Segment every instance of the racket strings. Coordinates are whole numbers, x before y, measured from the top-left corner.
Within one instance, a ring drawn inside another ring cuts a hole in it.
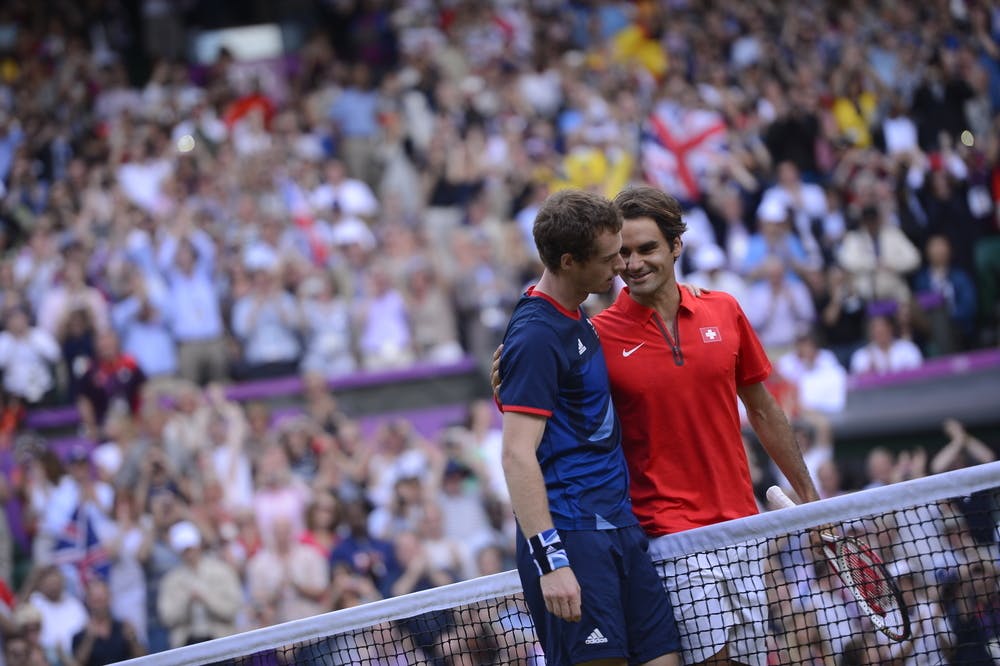
[[[895,600],[892,589],[878,566],[878,562],[860,551],[851,551],[843,554],[843,559],[850,576],[856,588],[870,608],[879,615],[884,617],[895,604]]]

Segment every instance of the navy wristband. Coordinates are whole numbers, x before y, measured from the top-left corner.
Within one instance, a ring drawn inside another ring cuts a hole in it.
[[[539,575],[544,575],[560,568],[569,566],[568,558],[559,534],[555,528],[542,531],[528,539],[529,550],[538,571]]]

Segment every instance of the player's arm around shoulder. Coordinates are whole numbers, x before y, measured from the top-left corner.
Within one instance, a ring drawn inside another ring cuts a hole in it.
[[[563,620],[579,621],[581,613],[581,596],[579,584],[563,552],[560,560],[547,555],[550,545],[557,545],[556,551],[562,550],[549,510],[544,478],[536,456],[536,450],[542,438],[547,420],[544,416],[506,410],[503,417],[502,464],[514,512],[522,531],[532,548],[539,571],[541,588],[547,610]]]

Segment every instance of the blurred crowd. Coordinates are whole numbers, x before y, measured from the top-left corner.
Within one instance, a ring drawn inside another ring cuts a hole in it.
[[[612,195],[632,181],[654,182],[682,200],[688,227],[680,270],[686,282],[735,294],[776,364],[775,388],[796,417],[843,410],[849,376],[912,369],[928,357],[997,345],[1000,220],[1000,6],[966,0],[927,2],[646,2],[402,0],[287,3],[303,37],[293,53],[259,62],[224,48],[207,64],[188,57],[187,38],[227,13],[227,2],[11,1],[0,5],[0,341],[3,394],[0,443],[14,455],[5,478],[9,528],[0,563],[10,609],[0,620],[7,632],[39,625],[48,663],[100,663],[100,650],[156,650],[509,567],[511,523],[498,463],[499,438],[487,404],[472,405],[468,422],[427,441],[400,421],[369,439],[326,391],[326,379],[342,374],[475,358],[486,364],[522,288],[540,272],[530,230],[539,202],[560,187],[584,187]],[[228,381],[294,375],[306,378],[303,416],[276,423],[266,405],[228,403],[219,387]],[[26,408],[68,402],[77,404],[88,445],[60,459],[40,441],[18,434]]]

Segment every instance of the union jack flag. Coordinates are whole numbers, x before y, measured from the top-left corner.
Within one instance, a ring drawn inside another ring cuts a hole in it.
[[[96,578],[107,581],[110,573],[111,558],[98,537],[93,518],[84,506],[78,506],[61,532],[57,535],[53,551],[53,564],[68,565],[76,567],[81,583],[85,583]]]
[[[722,115],[712,110],[687,108],[671,102],[661,102],[647,118],[642,128],[641,145],[641,159],[644,176],[649,183],[685,202],[697,202],[701,195],[702,182],[707,172],[727,152],[726,135],[727,127]]]

